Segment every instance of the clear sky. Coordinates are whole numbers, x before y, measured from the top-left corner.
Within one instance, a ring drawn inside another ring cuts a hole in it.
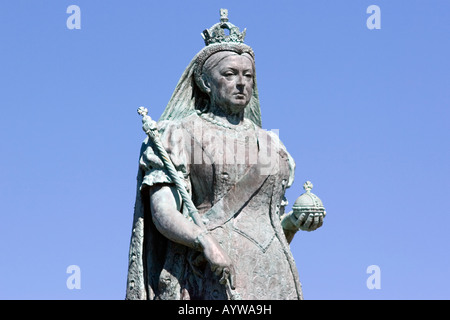
[[[309,1],[203,0],[180,1],[2,0],[0,6],[0,299],[124,299],[139,149],[144,136],[136,109],[142,105],[148,107],[153,118],[159,119],[182,73],[192,58],[204,45],[200,32],[219,21],[219,8],[228,8],[230,21],[242,29],[247,28],[246,42],[254,49],[264,129],[279,129],[280,138],[296,161],[296,180],[287,193],[290,206],[303,191],[302,186],[307,179],[314,183],[313,192],[321,198],[327,210],[324,226],[315,232],[298,232],[291,245],[306,299],[450,299],[449,213],[450,169],[450,1],[350,0]],[[66,24],[69,5],[78,5],[81,11],[81,29],[69,29]],[[370,30],[365,22],[372,15],[365,12],[370,5],[378,5],[381,10],[381,29]],[[79,266],[81,288],[69,290],[66,284],[70,265]],[[367,268],[373,265],[379,266],[380,289],[369,289]]]

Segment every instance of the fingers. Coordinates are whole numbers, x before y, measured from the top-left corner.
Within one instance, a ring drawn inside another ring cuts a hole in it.
[[[228,268],[224,268],[223,270],[221,280],[220,278],[219,283],[223,285],[227,282],[230,275],[230,273]]]
[[[225,285],[228,281],[231,288],[233,291],[235,288],[235,275],[234,270],[232,266],[228,267],[222,267],[214,266],[216,267],[211,267],[211,269],[214,273],[214,274],[218,276],[222,275],[219,281],[220,284]]]
[[[302,213],[298,221],[299,227],[301,230],[308,231],[312,231],[317,229],[323,225],[324,214],[322,213],[311,213],[306,216],[306,214]]]
[[[313,224],[311,228],[311,230],[315,230],[322,226],[323,222],[323,214],[321,213],[316,213],[314,216],[314,220]]]
[[[236,285],[236,280],[235,276],[236,277],[233,267],[231,267],[231,271],[230,272],[228,280],[229,279],[230,286],[232,290],[235,290],[236,288],[235,283]]]
[[[227,282],[228,281],[231,288],[233,291],[235,288],[235,275],[233,269],[233,267],[229,268],[225,267],[223,270],[221,279],[219,281],[220,284],[225,285]]]
[[[297,228],[304,230],[303,229],[303,225],[305,222],[307,218],[307,214],[303,212],[298,219],[295,224]]]
[[[321,227],[323,224],[323,220],[325,215],[323,214],[319,214],[319,222],[317,228]]]
[[[308,214],[305,222],[300,227],[301,230],[310,231],[310,228],[313,222],[314,215],[312,214]]]

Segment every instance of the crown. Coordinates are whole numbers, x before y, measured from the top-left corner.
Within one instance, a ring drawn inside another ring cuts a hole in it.
[[[215,43],[227,43],[225,42],[234,43],[243,43],[246,33],[246,29],[243,30],[243,32],[240,32],[238,27],[237,27],[228,21],[228,9],[220,9],[220,22],[215,24],[209,29],[205,29],[201,34],[204,40],[206,46]],[[224,31],[228,29],[228,34]]]

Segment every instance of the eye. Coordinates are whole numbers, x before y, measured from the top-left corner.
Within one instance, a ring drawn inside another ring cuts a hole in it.
[[[225,68],[225,69],[221,71],[221,75],[227,79],[230,79],[236,75],[236,71],[234,69],[230,68]]]

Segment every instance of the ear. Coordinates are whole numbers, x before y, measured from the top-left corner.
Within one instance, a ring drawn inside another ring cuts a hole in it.
[[[200,81],[201,81],[201,87],[202,91],[203,91],[208,94],[211,92],[210,83],[208,77],[204,74],[203,74]]]

